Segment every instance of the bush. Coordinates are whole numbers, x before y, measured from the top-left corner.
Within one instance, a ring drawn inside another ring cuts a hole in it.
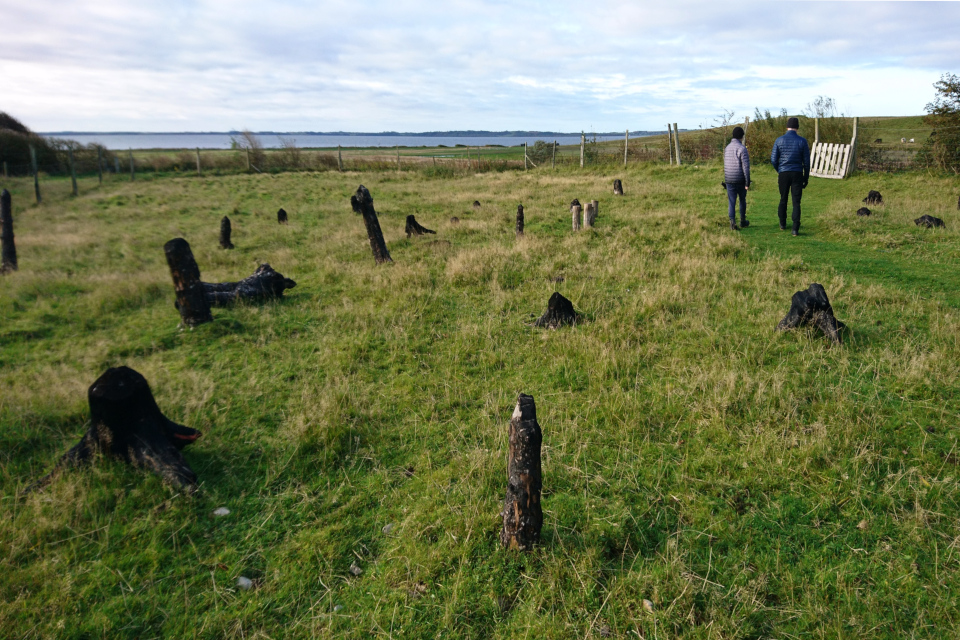
[[[924,123],[932,126],[933,130],[921,149],[917,156],[917,163],[922,166],[960,172],[960,77],[953,74],[944,74],[939,81],[934,84],[937,94],[933,102],[926,105],[927,116],[923,119]]]

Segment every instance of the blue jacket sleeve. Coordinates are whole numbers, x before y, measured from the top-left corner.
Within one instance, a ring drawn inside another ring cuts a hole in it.
[[[809,145],[807,141],[803,138],[802,148],[803,168],[803,172],[805,177],[809,175],[811,168],[811,154]]]
[[[772,151],[770,160],[773,167],[778,173],[779,171],[780,145],[780,139],[778,138],[774,143]]]

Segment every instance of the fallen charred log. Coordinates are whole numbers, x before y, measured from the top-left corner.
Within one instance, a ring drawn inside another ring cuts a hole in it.
[[[275,271],[269,264],[265,263],[260,265],[252,275],[238,282],[213,283],[201,282],[207,303],[212,307],[226,307],[239,301],[250,302],[263,302],[267,300],[282,298],[284,290],[296,287],[296,282]]]
[[[418,236],[428,234],[436,234],[435,230],[431,230],[424,227],[417,222],[414,215],[411,214],[406,217],[405,232],[409,239],[413,234]]]

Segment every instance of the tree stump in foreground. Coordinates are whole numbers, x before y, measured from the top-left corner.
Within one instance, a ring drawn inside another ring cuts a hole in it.
[[[831,305],[823,286],[814,282],[806,291],[798,291],[792,296],[791,307],[788,313],[776,327],[777,331],[788,330],[803,326],[813,326],[817,328],[835,344],[841,344],[840,330],[846,326],[835,318]]]
[[[279,224],[288,224],[288,216],[286,211],[282,208],[280,208],[277,213],[277,219]]]
[[[354,211],[362,216],[364,221],[370,244],[376,264],[381,264],[385,262],[393,262],[386,246],[373,203],[373,199],[368,189],[361,184],[351,199],[351,205]]]
[[[623,196],[623,190],[622,183],[620,179],[615,179],[613,183],[613,191],[614,195]]]
[[[917,226],[922,226],[926,228],[945,227],[944,221],[939,218],[926,214],[914,220],[914,221]]]
[[[591,228],[594,226],[594,222],[596,218],[595,205],[591,202],[587,202],[583,215],[583,228]]]
[[[548,302],[548,309],[543,315],[534,322],[534,326],[555,329],[561,326],[568,325],[575,325],[579,319],[579,315],[575,310],[571,302],[558,292],[554,292],[551,296]]]
[[[262,263],[252,275],[238,282],[213,283],[201,282],[207,303],[212,307],[224,307],[240,301],[253,302],[261,302],[271,299],[282,298],[284,290],[294,288],[297,284],[292,280],[275,271],[268,263]]]
[[[871,210],[865,207],[861,207],[861,208],[857,210],[856,215],[862,217],[869,216],[872,214]]]
[[[97,453],[115,457],[158,474],[168,483],[190,490],[196,487],[197,476],[182,457],[180,450],[197,439],[201,434],[197,430],[177,424],[164,416],[157,405],[146,379],[134,370],[124,366],[109,369],[95,381],[88,390],[91,424],[81,440],[62,457],[52,472],[35,484],[30,490],[46,485],[64,469],[80,466],[91,461]]]
[[[411,214],[406,217],[405,232],[408,239],[413,235],[436,234],[436,232],[424,227],[417,222],[414,215]]]
[[[870,190],[866,198],[862,200],[865,204],[872,205],[883,204],[883,200],[882,196],[879,192],[874,190]]]
[[[528,551],[539,542],[543,521],[541,501],[542,481],[541,456],[542,432],[536,418],[536,410],[534,397],[520,393],[509,427],[508,485],[502,511],[503,525],[499,539],[506,548]]]
[[[575,232],[581,230],[581,208],[579,204],[578,204],[571,207],[572,225],[572,230]]]
[[[519,204],[517,209],[516,220],[516,227],[515,229],[517,238],[524,235],[524,209],[522,204]]]
[[[233,249],[234,247],[231,241],[231,231],[232,233],[231,223],[228,217],[224,216],[221,221],[219,243],[221,248],[226,249]]]
[[[0,273],[18,270],[18,265],[14,237],[11,196],[8,190],[4,189],[0,195]]]
[[[183,323],[187,326],[192,327],[212,320],[209,304],[204,293],[203,284],[200,280],[200,271],[187,241],[181,238],[176,238],[164,244],[164,250],[174,284],[176,295],[176,306],[180,313]]]

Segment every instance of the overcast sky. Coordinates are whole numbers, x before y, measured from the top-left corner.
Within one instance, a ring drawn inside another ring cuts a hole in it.
[[[222,131],[241,128],[282,131],[424,131],[457,129],[586,131],[654,130],[676,120],[684,129],[710,123],[726,109],[740,118],[757,108],[798,112],[818,95],[832,96],[847,115],[918,115],[933,97],[932,83],[944,72],[960,73],[960,2],[663,2],[480,0],[413,1],[219,1],[0,0],[0,107],[38,131]]]

